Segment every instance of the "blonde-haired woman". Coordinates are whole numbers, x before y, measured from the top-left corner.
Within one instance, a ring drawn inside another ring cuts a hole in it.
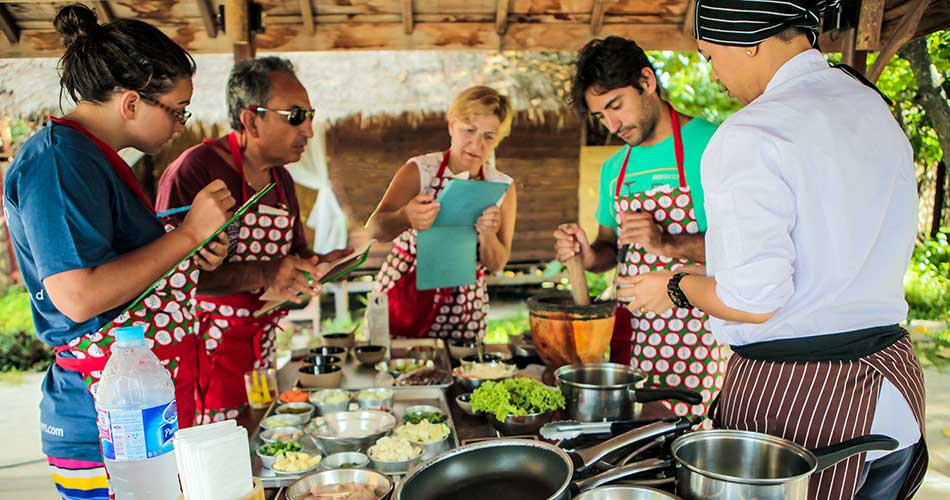
[[[465,90],[455,98],[447,113],[448,129],[451,140],[449,149],[411,158],[399,169],[367,225],[373,238],[382,241],[394,240],[394,247],[377,276],[377,290],[388,294],[390,330],[393,337],[473,338],[485,332],[488,304],[486,273],[503,270],[510,255],[516,215],[516,193],[511,177],[497,170],[494,164],[494,149],[510,133],[513,115],[509,100],[490,87],[476,86]],[[510,187],[500,203],[485,210],[475,225],[478,235],[478,259],[475,285],[433,290],[417,290],[416,285],[416,233],[430,228],[441,208],[435,198],[451,179],[476,179],[508,183]]]

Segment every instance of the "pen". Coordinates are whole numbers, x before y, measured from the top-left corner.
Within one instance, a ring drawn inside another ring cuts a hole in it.
[[[191,205],[184,206],[160,212],[156,212],[156,217],[161,218],[189,211],[191,207]]]

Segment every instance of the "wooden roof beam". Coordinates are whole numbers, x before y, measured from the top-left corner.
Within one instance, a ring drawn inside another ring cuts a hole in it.
[[[217,17],[214,12],[214,8],[209,0],[197,0],[197,4],[205,30],[209,38],[216,38],[218,32]]]
[[[225,0],[225,9],[224,13],[225,23],[225,32],[232,42],[235,62],[256,57],[252,37],[250,33],[249,8],[249,0]]]
[[[113,22],[116,18],[111,9],[107,1],[96,1],[92,2],[97,16],[102,24],[107,24]]]
[[[16,44],[19,40],[20,32],[13,17],[10,14],[5,5],[0,5],[0,31],[3,32],[10,44]]]
[[[412,0],[402,0],[402,13],[403,29],[405,34],[412,34],[414,29],[413,22],[413,7]]]
[[[596,36],[600,31],[603,25],[607,4],[607,0],[594,0],[593,3],[591,17],[591,33]]]
[[[310,0],[300,0],[300,6],[303,24],[304,33],[308,35],[313,35],[315,31],[314,11]]]
[[[891,59],[898,51],[902,46],[913,38],[924,13],[930,4],[930,0],[910,0],[909,4],[912,3],[911,8],[905,13],[893,35],[886,42],[880,51],[877,58],[867,74],[868,79],[872,82],[876,82]]]
[[[861,2],[858,21],[856,37],[856,49],[862,51],[876,50],[880,48],[881,34],[885,8],[885,0],[865,0]]]
[[[508,16],[510,4],[510,0],[497,0],[496,9],[496,16],[495,25],[497,34],[504,35],[507,30],[508,24]]]

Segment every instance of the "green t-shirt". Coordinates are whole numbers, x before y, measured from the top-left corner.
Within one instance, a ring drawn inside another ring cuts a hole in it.
[[[674,147],[674,140],[672,135],[663,141],[651,146],[636,146],[631,153],[620,194],[624,196],[666,185],[679,186],[679,180]],[[700,231],[705,233],[707,225],[700,171],[701,158],[708,142],[717,129],[716,125],[699,118],[694,118],[681,128],[681,132],[684,149],[684,166],[687,184],[691,189],[693,204]],[[624,145],[602,165],[600,178],[599,201],[595,216],[599,224],[617,230],[616,214],[614,204],[616,184],[628,147]]]

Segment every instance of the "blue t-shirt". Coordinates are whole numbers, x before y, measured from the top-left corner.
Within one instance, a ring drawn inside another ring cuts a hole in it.
[[[69,127],[51,123],[28,140],[18,153],[5,177],[4,188],[4,207],[11,237],[23,280],[30,294],[33,318],[39,338],[49,345],[62,345],[77,337],[97,330],[120,313],[124,305],[80,323],[74,322],[59,311],[47,295],[41,280],[58,273],[102,265],[161,237],[164,233],[161,223],[112,170],[106,158],[89,138]],[[44,452],[49,456],[101,462],[93,401],[77,372],[63,370],[54,364],[47,373],[43,385],[44,397],[41,403],[41,426]]]

